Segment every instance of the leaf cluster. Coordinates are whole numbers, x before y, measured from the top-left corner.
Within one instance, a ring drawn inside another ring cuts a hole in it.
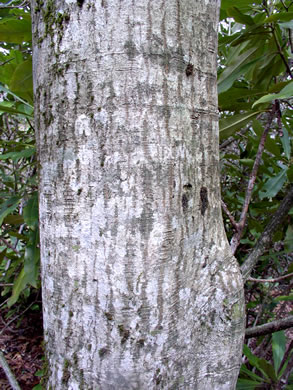
[[[2,290],[1,295],[5,298],[4,302],[9,306],[13,305],[21,295],[24,299],[29,296],[31,287],[39,289],[39,243],[38,220],[38,202],[34,130],[31,123],[33,116],[33,96],[31,46],[31,23],[29,10],[25,3],[16,1],[10,2],[3,2],[0,11],[0,63],[0,130],[1,134],[0,149],[0,275]]]
[[[235,254],[241,265],[255,247],[265,228],[270,222],[293,181],[292,150],[293,121],[292,110],[293,99],[292,38],[293,2],[284,0],[258,1],[244,0],[234,1],[222,0],[219,33],[218,80],[218,97],[220,116],[220,135],[222,200],[225,206],[224,223],[229,240],[235,243]],[[236,389],[290,389],[293,385],[293,378],[288,373],[288,365],[292,358],[292,345],[286,337],[286,333],[283,331],[270,335],[259,337],[244,347],[244,360]],[[280,315],[289,314],[287,305],[292,299],[292,276],[281,281],[262,283],[248,281],[246,285],[247,317],[247,328],[272,321]],[[293,210],[292,208],[282,225],[278,226],[272,238],[272,245],[262,256],[253,271],[253,279],[269,279],[292,273],[293,245]]]

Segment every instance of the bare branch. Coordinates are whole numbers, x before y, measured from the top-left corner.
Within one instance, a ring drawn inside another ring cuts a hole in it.
[[[240,218],[238,225],[238,229],[232,238],[230,243],[232,252],[234,254],[239,244],[245,225],[248,210],[252,195],[253,188],[256,180],[257,172],[261,162],[261,157],[263,152],[266,139],[267,135],[269,131],[274,117],[276,112],[276,104],[274,104],[270,113],[269,117],[268,122],[261,137],[252,171],[247,186],[245,199],[242,210]]]
[[[267,279],[260,279],[252,278],[250,277],[246,279],[247,281],[260,282],[269,282],[273,283],[278,282],[285,279],[293,276],[293,273],[288,273],[290,274],[287,274],[277,278]]]
[[[222,208],[225,213],[228,217],[231,223],[235,229],[237,232],[238,230],[238,225],[233,216],[230,212],[227,206],[223,201],[223,199],[221,202]]]
[[[19,251],[10,244],[7,240],[2,237],[0,237],[0,240],[9,248],[16,253],[19,254]]]
[[[287,194],[282,201],[279,207],[272,217],[270,221],[264,230],[262,234],[258,240],[254,248],[248,257],[242,265],[241,269],[243,276],[244,281],[246,281],[250,274],[252,270],[258,261],[260,256],[261,256],[271,242],[273,235],[280,224],[287,215],[293,205],[293,185],[291,185]]]
[[[245,337],[247,338],[256,337],[269,334],[286,329],[293,327],[293,316],[286,317],[288,318],[278,320],[265,324],[250,328],[246,329],[245,333]]]

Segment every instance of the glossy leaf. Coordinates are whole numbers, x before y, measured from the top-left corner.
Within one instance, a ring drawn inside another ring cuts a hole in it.
[[[257,389],[260,384],[259,382],[247,379],[239,378],[237,382],[236,389],[237,390],[253,390]]]
[[[289,29],[293,29],[293,20],[292,20],[288,22],[279,23],[280,28],[287,29],[287,28]]]
[[[286,296],[279,296],[275,298],[274,299],[275,302],[288,301],[293,301],[293,295],[290,295]]]
[[[29,275],[26,274],[23,268],[14,283],[12,292],[12,296],[9,299],[7,303],[8,307],[10,307],[14,304],[15,304],[18,299],[20,294],[24,289],[27,285],[29,280]]]
[[[16,210],[21,199],[20,196],[13,196],[13,197],[4,202],[1,206],[0,211],[0,225],[2,225],[4,218]]]
[[[289,161],[291,157],[291,144],[289,135],[287,130],[284,126],[283,129],[283,135],[281,136],[281,140],[285,156]]]
[[[246,25],[253,25],[254,23],[252,17],[241,12],[237,7],[233,6],[227,9],[227,14],[229,17],[233,17],[236,22]]]
[[[243,53],[235,59],[235,61],[228,66],[220,76],[218,82],[218,94],[222,93],[228,90],[232,86],[234,81],[240,76],[248,70],[248,68],[259,60],[258,58],[251,60],[253,55],[258,49],[257,47],[253,47]]]
[[[267,181],[259,195],[260,199],[269,198],[273,198],[280,190],[284,184],[287,178],[286,171],[287,173],[288,168],[284,167],[278,174]]]
[[[12,92],[28,101],[29,103],[33,104],[33,91],[32,68],[32,62],[31,58],[17,66],[10,82],[9,86]]]
[[[13,286],[12,294],[7,303],[8,307],[9,307],[16,303],[22,291],[29,285],[30,285],[36,288],[38,287],[38,282],[40,253],[39,249],[37,245],[38,241],[38,231],[36,230],[35,232],[31,232],[30,244],[26,246],[24,260],[24,265]]]
[[[14,17],[7,17],[0,20],[0,41],[5,41],[5,42],[21,44],[24,42],[30,42],[32,38],[31,33],[31,24],[30,15],[29,14],[22,16],[22,19]]]
[[[283,358],[286,350],[286,337],[284,331],[280,331],[272,334],[272,343],[273,359],[275,371],[276,373],[278,372]]]
[[[222,0],[221,3],[221,9],[225,10],[231,7],[235,6],[235,1],[233,0]],[[246,7],[251,6],[251,0],[237,0],[236,5],[237,3],[237,7]],[[262,3],[261,2],[261,0],[257,0],[253,2],[256,4]]]
[[[293,225],[289,225],[286,231],[286,233],[284,243],[285,249],[289,252],[293,252]]]
[[[248,369],[247,368],[243,363],[241,366],[240,373],[240,375],[245,376],[243,375],[248,376],[252,379],[258,383],[258,384],[263,382],[263,380],[260,376],[256,374],[252,371]]]
[[[263,359],[259,359],[258,365],[259,363],[259,369],[261,369],[263,373],[265,373],[267,377],[274,381],[277,381],[277,376],[275,372],[274,368],[267,360]]]
[[[281,13],[276,13],[270,16],[264,20],[264,23],[267,23],[279,21],[292,21],[293,19],[293,12],[279,12]]]
[[[234,87],[234,86],[225,92],[219,94],[218,99],[219,106],[221,110],[225,111],[229,110],[230,111],[236,111],[240,106],[243,111],[243,109],[250,110],[251,104],[249,100],[262,94],[262,91],[257,89],[250,89],[242,87]]]
[[[258,104],[263,103],[271,102],[272,100],[281,99],[285,99],[289,98],[293,96],[293,80],[292,82],[284,87],[279,93],[275,94],[270,94],[266,95],[259,99],[253,104],[252,108],[254,108],[254,106]]]
[[[13,92],[6,88],[1,85],[0,86],[0,91],[1,91],[8,94],[9,95],[13,96],[16,100],[24,104],[29,106],[29,107],[33,109],[33,106],[31,105],[27,102],[17,95],[13,93]]]
[[[29,200],[23,210],[23,216],[25,223],[29,226],[34,229],[38,224],[38,194],[36,191]]]
[[[0,114],[1,112],[3,113],[5,112],[10,114],[19,115],[32,118],[33,117],[33,113],[32,110],[20,110],[13,108],[13,105],[11,104],[5,104],[8,102],[0,102]]]
[[[237,131],[238,131],[242,128],[249,122],[253,119],[257,117],[262,111],[248,111],[248,112],[241,114],[234,115],[230,117],[220,119],[219,123],[220,131],[220,139],[222,140],[232,135]]]
[[[11,214],[4,218],[3,222],[4,224],[17,225],[23,224],[24,222],[23,216],[19,214]]]
[[[11,152],[4,154],[0,155],[0,160],[5,160],[10,159],[14,161],[18,161],[21,158],[27,158],[32,156],[35,152],[35,148],[34,148],[30,147],[32,148],[23,149],[22,151],[18,152]]]

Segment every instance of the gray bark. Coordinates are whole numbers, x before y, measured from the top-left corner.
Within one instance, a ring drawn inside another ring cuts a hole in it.
[[[218,123],[216,77],[217,30],[219,1],[211,0],[119,0],[84,1],[64,0],[42,2],[32,0],[34,50],[33,58],[37,139],[40,167],[40,226],[45,337],[48,366],[47,389],[93,390],[196,389],[234,389],[240,364],[244,326],[243,282],[237,263],[230,251],[222,225],[218,161]]]

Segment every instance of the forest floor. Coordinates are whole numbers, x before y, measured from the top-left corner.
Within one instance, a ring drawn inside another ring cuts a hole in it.
[[[42,345],[43,337],[42,318],[41,311],[26,311],[25,315],[18,317],[12,315],[11,318],[7,318],[7,310],[0,311],[0,349],[4,355],[7,362],[10,368],[14,374],[20,386],[21,390],[32,390],[39,382],[40,378],[35,374],[42,369],[43,363],[43,352]],[[0,390],[8,390],[12,389],[2,368],[0,366]],[[16,317],[15,321],[10,322],[14,317]]]

